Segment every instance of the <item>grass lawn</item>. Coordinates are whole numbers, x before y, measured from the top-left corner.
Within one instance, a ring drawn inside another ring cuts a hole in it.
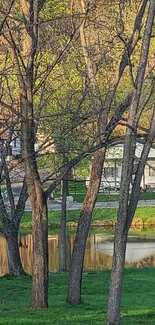
[[[100,225],[103,221],[108,220],[116,220],[117,216],[117,209],[115,208],[99,208],[94,210],[92,222],[97,223]],[[152,220],[155,222],[155,207],[138,207],[136,210],[135,217],[133,218],[139,218],[143,221],[146,221],[151,224]],[[60,211],[49,211],[49,226],[54,227],[59,227],[60,225]],[[67,213],[67,221],[71,223],[76,223],[78,220],[80,214],[80,210],[68,210]],[[26,227],[31,227],[32,224],[31,219],[31,212],[25,212],[21,222],[21,228]]]
[[[50,275],[49,292],[49,310],[35,310],[28,308],[31,294],[31,278],[29,277],[18,278],[4,277],[0,278],[0,307],[1,311],[0,316],[0,324],[3,325],[73,325],[94,325],[105,324],[105,320],[108,292],[110,271],[105,271],[103,272],[97,272],[85,273],[83,277],[83,302],[81,305],[74,307],[65,305],[65,301],[67,290],[67,283],[68,275],[64,274],[54,273]],[[147,325],[155,324],[155,309],[154,298],[155,294],[154,290],[155,284],[154,269],[125,269],[122,303],[121,320],[121,325],[132,325],[143,324]]]
[[[83,202],[85,195],[87,189],[85,181],[70,181],[69,184],[69,195],[73,196],[74,201],[81,203]],[[106,193],[99,193],[97,199],[98,202],[102,202],[117,201],[119,200],[119,194],[117,193],[111,194],[113,193],[104,192]],[[153,192],[142,192],[140,195],[140,199],[143,200],[155,200],[155,192],[151,191]],[[54,196],[56,197],[60,197],[60,185],[56,190]]]

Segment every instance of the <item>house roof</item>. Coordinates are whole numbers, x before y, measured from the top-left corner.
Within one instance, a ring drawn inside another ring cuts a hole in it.
[[[124,144],[119,144],[112,147],[109,147],[107,150],[106,155],[106,159],[109,160],[119,159],[123,159],[123,156]],[[136,143],[136,147],[135,156],[138,158],[140,158],[142,150],[143,150],[143,144],[138,142]],[[155,149],[153,148],[151,148],[148,156],[148,159],[155,159]]]

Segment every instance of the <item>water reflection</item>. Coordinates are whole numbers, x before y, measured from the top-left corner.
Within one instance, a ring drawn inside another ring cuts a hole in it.
[[[134,263],[138,261],[141,261],[150,256],[155,256],[155,242],[138,242],[140,243],[134,242],[128,242],[127,245],[126,251],[126,255],[125,259],[128,264]],[[96,249],[100,250],[99,251],[104,253],[108,255],[109,256],[113,256],[113,244],[112,242],[109,242],[105,243],[100,243],[96,245]]]
[[[112,264],[113,245],[112,241],[114,237],[105,235],[91,234],[88,239],[86,249],[84,265],[84,270],[99,270],[110,269]],[[134,238],[133,237],[128,240],[130,241],[127,246],[126,261],[126,267],[138,267],[155,266],[155,238],[151,240],[146,239]],[[32,238],[31,234],[26,236],[19,236],[19,245],[22,262],[25,271],[31,274],[32,272]],[[60,240],[59,235],[49,235],[48,239],[49,245],[49,271],[57,271],[59,268],[59,244]],[[0,275],[5,275],[8,271],[7,259],[6,252],[6,243],[4,238],[0,236]],[[75,235],[67,235],[67,264],[69,268],[74,240]]]

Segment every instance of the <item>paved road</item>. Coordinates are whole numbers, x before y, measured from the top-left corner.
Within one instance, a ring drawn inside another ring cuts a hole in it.
[[[117,202],[119,201],[111,201],[109,202],[96,202],[95,208],[118,208],[119,203]],[[153,206],[155,206],[155,200],[139,200],[138,205],[138,207]],[[72,203],[67,203],[67,209],[70,210],[81,209],[82,204],[80,203],[74,202]],[[61,208],[61,203],[54,203],[48,202],[48,206],[49,210],[60,210]],[[29,203],[28,204],[27,202],[25,211],[31,211],[31,207]]]

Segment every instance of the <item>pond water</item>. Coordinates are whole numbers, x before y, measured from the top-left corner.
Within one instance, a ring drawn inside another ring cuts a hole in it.
[[[84,270],[101,270],[110,269],[112,264],[113,244],[113,236],[105,233],[90,234],[87,242],[84,265]],[[134,236],[130,236],[128,241],[126,255],[126,267],[144,267],[155,266],[155,234],[154,237],[148,238],[149,237]],[[19,236],[19,244],[21,257],[23,266],[26,272],[32,274],[32,237],[30,234],[25,236]],[[49,235],[48,239],[49,245],[49,271],[57,271],[59,268],[59,251],[60,235]],[[4,238],[0,236],[0,277],[8,272],[7,260],[6,251],[6,243]],[[67,261],[68,269],[70,263],[74,239],[75,235],[71,234],[67,236]]]

